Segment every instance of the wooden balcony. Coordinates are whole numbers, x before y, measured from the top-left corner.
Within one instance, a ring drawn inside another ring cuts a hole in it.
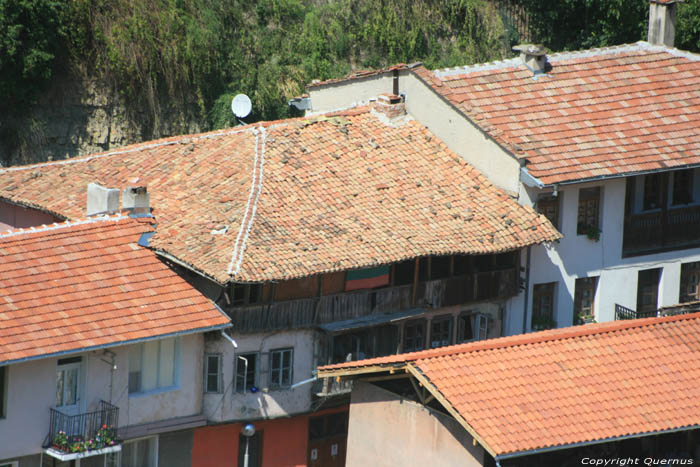
[[[634,214],[626,217],[624,223],[622,256],[627,257],[685,248],[700,247],[700,206],[693,206],[684,208],[676,208],[648,213]]]
[[[348,292],[324,296],[236,307],[229,307],[225,309],[235,323],[237,332],[253,332],[314,327],[322,324],[358,318],[372,314],[389,313],[416,307],[437,308],[480,301],[505,299],[516,294],[518,282],[517,267],[452,277],[447,279],[418,282],[414,296],[413,285],[406,285]]]

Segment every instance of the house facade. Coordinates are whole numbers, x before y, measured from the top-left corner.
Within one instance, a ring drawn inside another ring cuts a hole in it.
[[[399,65],[389,69],[308,85],[309,97],[302,99],[310,114],[373,100],[378,93],[391,92],[404,96],[408,113],[431,130],[448,146],[521,204],[533,207],[547,216],[564,237],[557,243],[534,247],[521,256],[521,267],[527,271],[527,286],[508,306],[506,334],[598,321],[660,314],[659,308],[698,300],[698,222],[700,142],[696,133],[697,82],[700,77],[699,56],[673,48],[667,37],[674,18],[675,2],[652,2],[650,24],[661,25],[650,33],[650,42],[551,55],[541,46],[518,47],[519,57],[498,62],[430,71],[419,64]]]
[[[182,461],[191,455],[194,428],[206,423],[202,410],[204,333],[217,333],[231,326],[228,317],[141,244],[154,232],[151,216],[124,212],[0,232],[3,272],[0,282],[2,324],[0,328],[0,455],[0,466],[85,466],[190,465]]]
[[[75,207],[84,204],[84,186],[95,180],[108,188],[147,184],[156,225],[153,234],[141,242],[189,283],[224,310],[234,323],[231,334],[204,333],[200,366],[203,381],[199,398],[206,424],[193,430],[191,464],[199,466],[242,465],[247,447],[250,465],[344,465],[350,386],[316,378],[317,365],[413,351],[500,336],[507,319],[506,307],[522,283],[521,256],[527,247],[561,238],[544,217],[514,201],[451,151],[435,135],[406,114],[402,100],[388,95],[378,104],[313,117],[265,123],[141,144],[104,154],[0,171],[0,198],[7,203],[73,219],[83,213]],[[242,436],[242,427],[254,424],[252,436]],[[60,183],[61,198],[50,193]]]

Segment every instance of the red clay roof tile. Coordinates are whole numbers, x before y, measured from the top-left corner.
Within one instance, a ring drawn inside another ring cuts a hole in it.
[[[670,48],[641,42],[630,45],[549,55],[550,70],[534,79],[518,59],[430,72],[422,68],[414,71],[499,143],[518,157],[526,159],[529,172],[547,185],[601,176],[615,176],[642,171],[665,169],[700,164],[700,56]]]
[[[554,447],[700,425],[700,407],[697,402],[700,391],[700,313],[684,315],[588,325],[496,339],[406,354],[331,365],[319,368],[319,376],[342,375],[344,370],[380,365],[393,366],[413,365],[424,375],[497,455]]]
[[[366,108],[356,108],[340,113],[246,126],[199,135],[172,138],[127,147],[113,152],[30,166],[0,169],[0,198],[73,218],[83,217],[88,182],[121,188],[137,183],[147,185],[158,227],[149,244],[219,281],[264,281],[290,279],[314,274],[384,264],[431,254],[479,254],[506,251],[560,238],[559,234],[542,215],[518,204],[452,152],[424,127],[408,118],[402,125],[388,126]]]
[[[150,250],[137,244],[142,234],[153,231],[152,219],[137,219],[115,215],[28,229],[0,232],[0,252],[3,273],[0,280],[0,362],[8,362],[100,346],[110,346],[137,339],[157,337],[183,331],[195,331],[227,326],[231,321],[206,298],[179,276]]]

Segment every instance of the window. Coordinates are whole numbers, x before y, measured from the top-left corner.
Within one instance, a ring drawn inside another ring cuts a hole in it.
[[[423,350],[425,345],[425,322],[422,320],[408,321],[404,327],[404,333],[403,352],[409,352]]]
[[[666,174],[653,173],[655,174],[649,174],[644,176],[643,206],[643,210],[650,210],[660,208],[662,207],[663,190],[662,189],[662,179]]]
[[[693,203],[693,177],[694,169],[687,169],[673,172],[673,182],[672,205],[678,205]]]
[[[451,344],[452,322],[452,316],[442,316],[440,317],[436,317],[431,320],[430,327],[431,331],[430,340],[430,347],[435,348],[449,345]]]
[[[258,353],[248,353],[236,356],[236,381],[235,383],[237,392],[246,392],[250,391],[255,392],[257,391],[257,369]]]
[[[12,462],[7,462],[0,464],[0,467],[18,467],[19,462],[17,461],[10,461]]]
[[[574,324],[584,324],[585,321],[594,315],[594,300],[597,284],[598,277],[588,277],[586,278],[580,278],[575,280],[574,307]]]
[[[593,188],[579,189],[578,217],[577,220],[577,235],[588,235],[591,230],[599,228],[600,193],[600,187]]]
[[[660,268],[639,271],[638,276],[637,309],[637,313],[653,312],[657,310],[659,283],[662,268]]]
[[[210,393],[218,393],[222,392],[222,354],[205,354],[205,392]]]
[[[262,284],[250,284],[232,283],[230,287],[231,305],[238,306],[260,303],[262,300]]]
[[[550,329],[556,327],[554,319],[554,295],[556,282],[541,284],[535,284],[533,288],[533,303],[532,330],[539,330]]]
[[[158,437],[149,437],[125,442],[120,453],[114,453],[117,460],[114,464],[123,467],[157,467]]]
[[[270,361],[270,376],[269,386],[272,388],[280,388],[289,387],[292,383],[293,349],[280,349],[278,350],[272,350],[269,355]]]
[[[457,339],[459,343],[461,343],[478,340],[486,339],[488,334],[488,316],[478,313],[465,313],[458,318],[458,332]]]
[[[179,363],[179,357],[180,339],[175,338],[170,339],[154,340],[131,346],[129,350],[129,393],[131,394],[167,388],[176,386]]]
[[[679,303],[685,303],[700,300],[700,262],[694,262],[682,264],[681,269],[680,291],[679,296]]]
[[[536,205],[536,211],[539,213],[544,215],[551,223],[555,228],[559,228],[559,198],[552,195],[539,195]]]
[[[80,398],[80,372],[82,357],[73,357],[69,358],[59,359],[57,365],[56,405],[56,407],[68,407],[77,405]]]
[[[7,417],[7,399],[8,377],[8,366],[0,366],[0,418],[4,418]]]
[[[247,450],[248,456],[248,460],[247,467],[262,467],[262,449],[263,431],[256,431],[254,435],[249,437],[244,436],[240,433],[239,437],[238,460],[238,466],[241,467],[245,466],[245,455]]]

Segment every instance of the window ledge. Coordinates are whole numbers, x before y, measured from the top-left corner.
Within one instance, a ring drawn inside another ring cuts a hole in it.
[[[161,388],[146,391],[131,393],[129,393],[129,398],[137,398],[155,395],[163,393],[175,391],[180,389],[179,385],[174,385],[176,386],[172,386]]]
[[[121,444],[112,446],[78,453],[64,453],[52,448],[48,448],[43,451],[50,456],[61,461],[69,461],[77,459],[118,452],[122,450]]]

